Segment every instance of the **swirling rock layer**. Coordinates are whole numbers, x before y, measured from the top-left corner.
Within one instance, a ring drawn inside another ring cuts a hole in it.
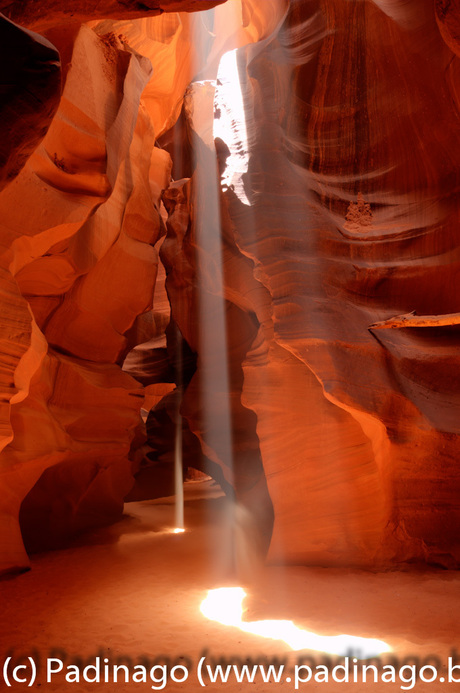
[[[456,60],[444,44],[426,2],[412,3],[392,17],[392,3],[293,2],[283,27],[267,47],[239,51],[239,70],[249,136],[247,170],[243,175],[244,197],[235,189],[226,193],[237,243],[244,255],[253,258],[256,276],[268,291],[274,336],[267,343],[267,365],[255,368],[247,358],[244,396],[257,415],[262,455],[276,515],[271,557],[299,561],[377,565],[420,559],[453,566],[458,561],[459,477],[455,460],[458,443],[458,327],[368,331],[370,323],[412,309],[421,315],[444,314],[459,310],[454,287],[458,270],[458,182],[459,141],[449,124],[458,120],[458,93],[453,86]],[[239,141],[244,144],[245,135],[240,126]],[[412,16],[416,5],[419,10],[416,23]]]
[[[243,357],[242,405],[255,411],[260,452],[276,517],[269,555],[272,560],[381,567],[405,561],[426,561],[452,567],[458,563],[459,495],[460,478],[455,461],[458,448],[458,325],[445,326],[459,308],[454,287],[458,270],[458,139],[451,124],[458,121],[458,70],[450,39],[445,46],[429,3],[415,2],[400,7],[388,2],[298,1],[293,1],[268,38],[222,58],[217,76],[214,128],[223,202],[223,240],[206,261],[189,261],[186,276],[193,276],[199,296],[194,298],[180,283],[183,251],[170,274],[170,299],[180,324],[200,324],[200,292],[209,286],[250,318],[255,332],[243,355],[231,352],[230,361]],[[414,310],[429,327],[373,331],[368,328],[377,321]],[[209,117],[199,115],[204,102],[198,84],[194,87],[194,107],[187,108],[191,126],[211,148]],[[212,167],[198,154],[193,180],[210,180]],[[190,340],[205,365],[207,347],[202,334]],[[208,191],[204,224],[214,226]],[[223,263],[221,289],[211,268]],[[227,328],[231,335],[242,330],[240,321]],[[198,257],[204,253],[203,242],[195,240]],[[199,201],[192,203],[195,217],[200,216]],[[245,448],[236,426],[233,433]]]
[[[125,49],[116,39],[99,38],[93,31],[83,26],[73,48],[74,63],[67,78],[59,109],[43,141],[16,179],[5,189],[0,201],[3,246],[2,261],[4,302],[2,325],[5,380],[11,379],[2,410],[2,508],[7,521],[2,523],[2,566],[26,565],[17,523],[21,501],[35,487],[22,510],[22,526],[30,547],[48,545],[55,531],[67,537],[75,530],[111,518],[121,512],[123,498],[132,484],[130,445],[140,426],[139,410],[144,399],[141,385],[122,372],[119,364],[128,346],[125,335],[139,314],[150,309],[157,261],[152,245],[160,234],[161,224],[149,178],[156,160],[161,188],[168,181],[168,158],[153,152],[154,136],[151,122],[140,102],[140,95],[152,71],[148,60]]]

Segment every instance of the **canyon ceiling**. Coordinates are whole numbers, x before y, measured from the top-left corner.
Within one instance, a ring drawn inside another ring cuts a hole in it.
[[[458,287],[460,272],[460,3],[443,0],[219,0],[114,0],[65,2],[0,2],[2,85],[0,323],[0,571],[19,570],[29,566],[28,550],[63,545],[79,531],[120,518],[125,500],[168,493],[177,420],[181,421],[185,465],[207,471],[236,496],[248,534],[272,562],[385,568],[416,561],[458,568],[460,557],[459,447],[460,417],[460,341]]]

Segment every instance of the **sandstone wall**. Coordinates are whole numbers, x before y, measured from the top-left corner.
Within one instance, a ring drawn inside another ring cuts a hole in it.
[[[214,134],[219,133],[217,151],[221,175],[223,243],[206,265],[224,263],[222,294],[235,310],[227,322],[227,349],[234,334],[244,334],[242,312],[259,332],[243,358],[242,406],[256,412],[259,447],[275,515],[269,560],[382,567],[406,561],[425,561],[446,566],[457,566],[459,521],[458,406],[458,221],[458,66],[451,38],[444,44],[446,15],[436,17],[432,3],[421,1],[401,7],[385,2],[324,2],[293,1],[265,38],[238,50],[232,65],[220,63],[215,101]],[[373,323],[413,311],[428,318],[411,327],[369,329]],[[171,299],[179,320],[190,319],[190,309],[178,286]],[[189,108],[189,126],[205,144],[210,135],[198,114]],[[199,191],[200,175],[209,177],[210,165],[199,159],[191,183]],[[210,294],[216,291],[215,277],[195,278]],[[236,68],[239,97],[229,88],[229,71]],[[201,255],[196,221],[188,236]],[[206,347],[198,342],[198,374]],[[196,92],[195,102],[198,108],[204,99]],[[244,112],[234,104],[240,98],[244,104]],[[199,199],[193,210],[199,216]]]
[[[167,15],[158,16],[157,41],[146,58],[111,31],[100,32],[77,22],[71,30],[59,29],[59,7],[22,3],[7,11],[30,26],[39,23],[34,11],[49,19],[46,29],[57,39],[62,58],[63,84],[61,95],[59,54],[50,42],[3,19],[1,28],[9,39],[1,45],[9,65],[11,45],[17,46],[18,60],[3,111],[10,130],[3,145],[6,185],[0,197],[2,295],[1,326],[2,353],[0,570],[19,569],[29,565],[22,538],[30,549],[60,545],[79,530],[120,517],[124,499],[134,482],[133,474],[145,434],[140,414],[145,388],[121,369],[125,355],[139,340],[138,318],[151,311],[158,263],[156,243],[165,231],[160,212],[160,193],[169,185],[171,164],[169,155],[154,145],[161,125],[142,96],[152,76],[155,53],[169,43]],[[175,3],[172,10],[210,7],[208,2]],[[184,87],[182,77],[170,101],[180,101]],[[119,10],[108,2],[100,16],[111,16]],[[176,66],[173,62],[168,73],[173,85]],[[172,105],[165,104],[163,116],[168,119]]]

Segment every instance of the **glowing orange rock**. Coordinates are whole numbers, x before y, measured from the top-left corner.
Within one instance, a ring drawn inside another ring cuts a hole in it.
[[[60,527],[61,538],[80,528],[106,520],[121,512],[123,499],[133,482],[130,446],[138,433],[144,388],[120,369],[124,354],[129,347],[126,336],[138,315],[151,308],[158,254],[152,247],[162,232],[157,197],[169,178],[169,156],[154,148],[154,130],[139,98],[152,70],[148,60],[125,49],[119,41],[99,38],[91,29],[82,26],[73,51],[74,62],[67,78],[59,110],[44,140],[16,179],[4,190],[0,199],[2,236],[7,249],[3,254],[3,294],[2,327],[6,374],[2,418],[2,463],[0,482],[2,488],[1,567],[28,565],[20,539],[18,520],[20,504],[35,484],[21,514],[22,527],[30,547],[52,543],[52,527]]]
[[[458,540],[460,476],[455,463],[459,445],[458,336],[455,327],[368,331],[370,324],[415,310],[419,316],[440,316],[458,313],[455,284],[459,268],[457,229],[459,141],[451,127],[458,117],[458,82],[451,53],[441,39],[434,15],[421,2],[400,6],[383,0],[373,3],[320,2],[295,4],[277,38],[257,53],[240,51],[239,72],[246,108],[246,128],[251,134],[247,169],[242,176],[247,203],[230,190],[225,193],[237,244],[245,258],[253,258],[255,275],[265,288],[272,323],[259,333],[266,343],[266,364],[246,356],[243,398],[257,415],[262,456],[276,515],[270,557],[275,560],[328,564],[347,563],[375,566],[411,559],[457,566],[460,556]],[[266,303],[255,309],[262,326],[266,320]],[[416,37],[425,36],[424,49]]]

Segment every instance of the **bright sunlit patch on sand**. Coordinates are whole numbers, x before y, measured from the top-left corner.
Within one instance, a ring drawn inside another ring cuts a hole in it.
[[[117,542],[118,546],[122,548],[125,546],[144,543],[174,534],[181,534],[187,531],[186,529],[177,527],[173,528],[166,527],[149,531],[141,531],[123,534],[118,538]]]
[[[285,620],[243,621],[243,601],[247,593],[240,587],[233,588],[222,588],[211,590],[201,604],[200,609],[204,617],[228,626],[234,626],[245,632],[267,638],[284,641],[291,649],[297,651],[306,649],[344,656],[355,653],[361,658],[367,658],[376,656],[392,650],[386,643],[378,639],[366,638],[343,634],[335,636],[322,636],[310,631],[303,630],[290,621]]]
[[[246,205],[251,206],[245,191],[243,176],[247,173],[249,160],[248,147],[248,136],[242,88],[239,75],[237,56],[237,50],[232,50],[224,54],[219,65],[215,102],[216,115],[213,128],[214,137],[219,138],[226,144],[229,150],[229,155],[226,160],[226,167],[222,175],[222,183],[224,187],[232,188],[240,201]]]

